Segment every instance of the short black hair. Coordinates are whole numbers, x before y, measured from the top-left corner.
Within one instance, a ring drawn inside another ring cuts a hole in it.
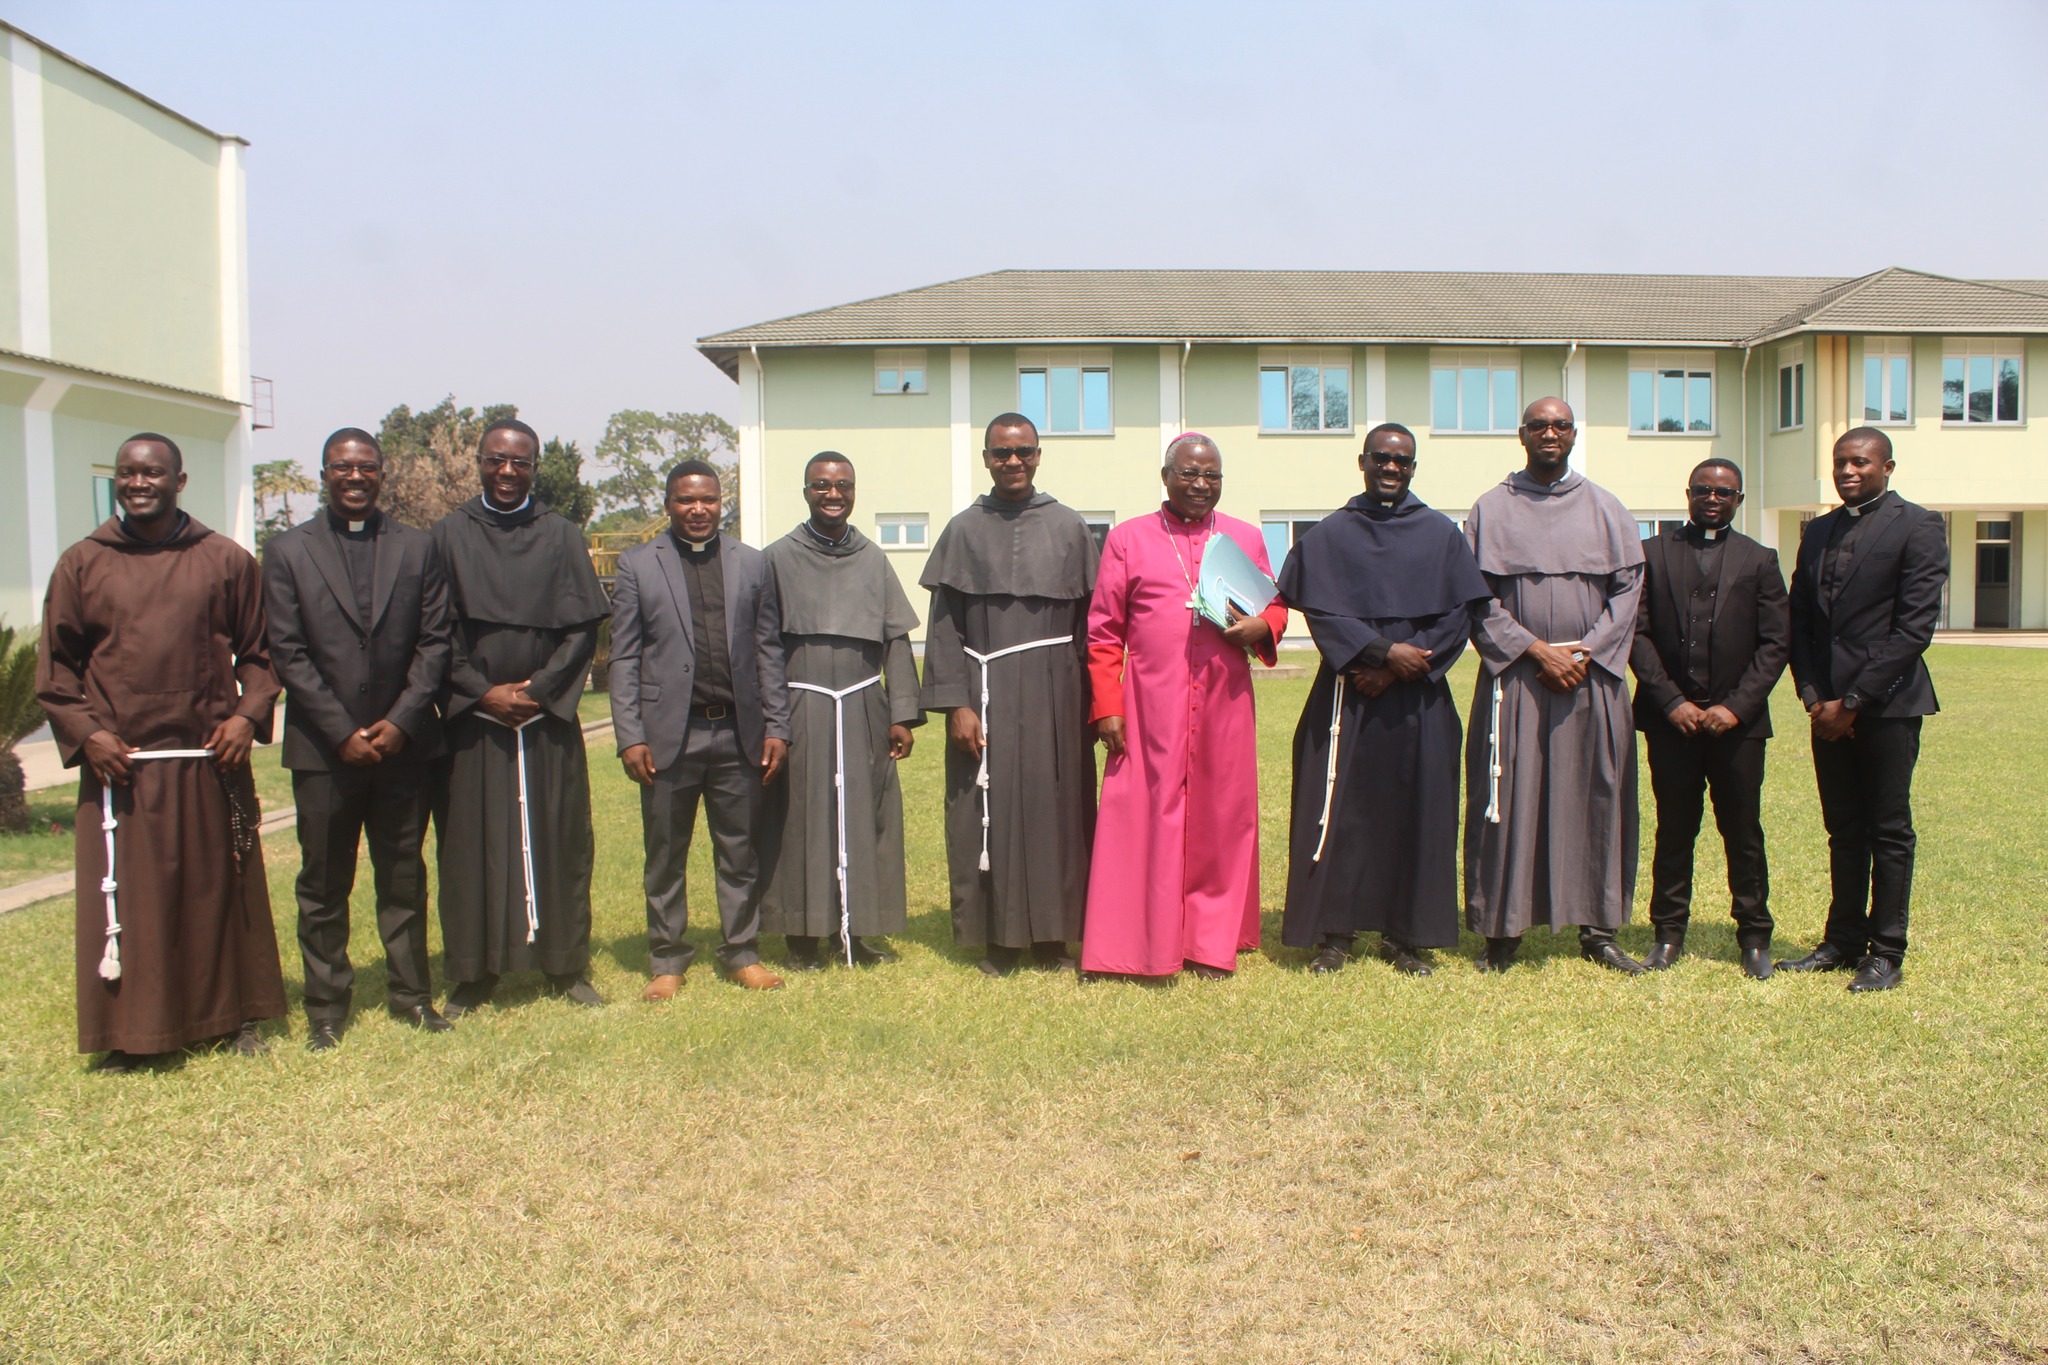
[[[1879,428],[1865,425],[1853,428],[1843,434],[1835,443],[1836,447],[1853,442],[1868,442],[1880,447],[1885,461],[1894,459],[1893,444],[1888,434]]]
[[[844,464],[850,469],[854,468],[854,462],[842,453],[832,450],[822,450],[811,456],[805,466],[805,472],[806,478],[811,467],[823,463],[839,463]]]
[[[502,430],[511,430],[525,435],[532,444],[534,454],[537,458],[542,450],[542,443],[534,429],[527,424],[515,418],[502,418],[489,424],[479,437],[478,451],[481,455],[483,443],[492,433]]]
[[[1417,444],[1414,433],[1404,425],[1397,422],[1388,421],[1380,423],[1367,431],[1363,439],[1362,450],[1364,445],[1369,445],[1373,437],[1383,432],[1389,432],[1405,436],[1413,446]]]
[[[336,445],[353,443],[366,445],[376,451],[381,465],[384,455],[380,443],[376,437],[364,429],[352,426],[339,429],[329,435],[323,445],[321,453],[321,467],[326,466],[330,452]]]
[[[989,448],[990,433],[999,426],[1023,426],[1032,430],[1034,445],[1039,441],[1039,434],[1035,424],[1030,418],[1015,412],[1006,412],[992,419],[985,428],[984,439],[984,450]]]
[[[177,443],[167,436],[153,431],[143,431],[130,436],[120,443],[117,452],[128,445],[139,442],[149,442],[162,445],[169,451],[174,472],[182,472],[182,453]]]
[[[1692,470],[1692,474],[1696,475],[1703,470],[1711,468],[1726,468],[1736,475],[1738,491],[1742,490],[1744,483],[1743,471],[1736,463],[1725,458],[1716,456],[1701,460]]]
[[[669,470],[664,481],[664,490],[671,488],[678,479],[691,476],[707,476],[720,484],[722,495],[722,480],[716,467],[704,460],[695,458],[682,461]]]

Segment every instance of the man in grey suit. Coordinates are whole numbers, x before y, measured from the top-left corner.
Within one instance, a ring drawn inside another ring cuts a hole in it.
[[[673,997],[696,950],[683,939],[687,924],[686,864],[699,800],[705,802],[723,935],[717,965],[730,980],[751,990],[777,989],[784,983],[759,960],[761,866],[755,838],[765,806],[764,791],[782,770],[791,730],[777,589],[764,553],[719,532],[723,494],[713,466],[691,459],[671,469],[665,487],[670,531],[620,555],[613,597],[610,697],[620,758],[628,776],[641,785],[651,980],[642,999],[659,1002]]]
[[[296,883],[310,1050],[325,1051],[337,1045],[350,1007],[354,974],[348,957],[349,911],[360,838],[367,831],[375,884],[378,929],[387,957],[386,1005],[395,1018],[433,1033],[453,1028],[431,1004],[426,931],[426,875],[421,849],[432,801],[431,762],[444,748],[435,699],[449,667],[451,626],[445,577],[428,533],[387,518],[376,506],[384,471],[381,448],[367,430],[345,427],[328,438],[321,456],[327,505],[311,519],[275,537],[266,547],[263,578],[272,664],[289,693],[281,759],[292,775],[302,866]]]

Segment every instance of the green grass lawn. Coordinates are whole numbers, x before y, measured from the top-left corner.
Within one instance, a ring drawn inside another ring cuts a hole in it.
[[[1739,976],[1718,851],[1702,843],[1693,956],[1668,975],[1628,981],[1577,961],[1574,936],[1532,936],[1518,971],[1485,978],[1448,952],[1430,980],[1402,979],[1374,961],[1317,979],[1278,940],[1288,746],[1306,682],[1261,684],[1267,946],[1230,981],[1157,987],[1030,974],[990,982],[949,942],[934,727],[905,767],[912,919],[897,965],[795,978],[777,994],[746,994],[697,969],[671,1005],[646,1006],[637,803],[604,741],[592,750],[598,846],[594,980],[614,1003],[594,1014],[538,998],[528,979],[446,1039],[400,1030],[377,1011],[383,976],[365,896],[357,899],[358,1020],[337,1053],[307,1055],[297,1015],[263,1060],[214,1055],[126,1079],[87,1074],[73,1049],[71,907],[60,900],[0,919],[0,1360],[1416,1360],[2048,1360],[2048,991],[2044,991],[2044,652],[1943,646],[1931,660],[1947,712],[1927,724],[1918,784],[1919,862],[1912,954],[1901,991],[1851,998],[1841,976],[1752,983]],[[1825,854],[1800,716],[1783,686],[1766,800],[1781,955],[1814,942],[1825,908]],[[288,897],[296,850],[288,833],[265,850],[295,1005],[298,973]],[[691,874],[700,945],[714,916],[702,847]],[[1640,910],[1623,946],[1648,947]]]

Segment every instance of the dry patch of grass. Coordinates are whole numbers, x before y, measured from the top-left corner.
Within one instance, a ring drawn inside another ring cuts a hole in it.
[[[938,730],[928,727],[906,773],[914,919],[898,965],[793,979],[785,992],[752,996],[696,972],[667,1008],[633,999],[645,971],[636,798],[604,747],[595,763],[599,858],[595,981],[615,1003],[594,1014],[535,998],[530,982],[444,1040],[402,1031],[375,1010],[383,981],[366,903],[358,911],[359,1019],[336,1054],[304,1054],[301,1020],[264,1060],[200,1056],[178,1069],[121,1079],[85,1075],[71,1051],[69,904],[55,903],[0,920],[0,1358],[175,1360],[657,1359],[898,1360],[2039,1360],[2047,1358],[2048,1195],[2040,1117],[2048,1105],[2048,1012],[2041,977],[2048,862],[2036,807],[2048,738],[2027,716],[2048,675],[2048,654],[1943,647],[1934,662],[1948,713],[1926,727],[1915,945],[1904,990],[1857,1000],[1834,978],[1750,984],[1737,973],[1718,856],[1702,844],[1694,957],[1666,977],[1626,982],[1576,961],[1574,940],[1531,941],[1525,969],[1483,979],[1446,952],[1433,979],[1411,982],[1372,962],[1317,980],[1277,940],[1287,744],[1306,684],[1261,684],[1269,947],[1229,982],[1149,987],[1028,974],[990,983],[950,944],[938,823]],[[1768,812],[1783,952],[1812,941],[1825,908],[1825,859],[1803,739],[1792,707],[1772,751]],[[290,835],[266,849],[291,977]],[[700,848],[692,904],[712,906]]]

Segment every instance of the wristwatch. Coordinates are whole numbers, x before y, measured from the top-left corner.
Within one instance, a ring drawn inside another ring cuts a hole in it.
[[[1864,699],[1860,693],[1852,690],[1844,695],[1840,700],[1843,709],[1853,713],[1859,711],[1864,703]]]

